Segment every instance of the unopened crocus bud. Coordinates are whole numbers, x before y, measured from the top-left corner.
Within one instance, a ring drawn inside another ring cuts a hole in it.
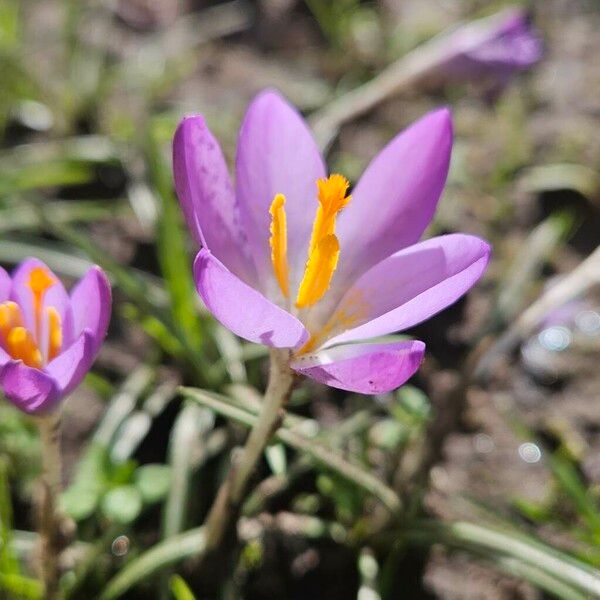
[[[543,51],[541,39],[532,26],[528,14],[520,8],[512,8],[500,12],[489,17],[471,22],[444,33],[430,43],[439,52],[437,63],[433,65],[426,78],[429,83],[441,84],[464,81],[485,82],[490,89],[497,91],[503,89],[513,75],[531,67],[541,59]]]

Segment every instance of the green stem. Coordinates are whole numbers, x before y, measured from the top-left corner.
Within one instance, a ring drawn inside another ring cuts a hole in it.
[[[59,564],[59,557],[61,549],[61,523],[58,511],[58,500],[61,488],[60,418],[60,413],[56,412],[36,419],[40,434],[42,449],[41,495],[39,505],[38,526],[39,534],[40,570],[41,577],[45,590],[44,600],[56,600],[60,599],[59,580],[60,575]]]
[[[330,448],[313,439],[299,433],[300,428],[297,424],[293,431],[287,427],[281,427],[275,431],[275,437],[290,447],[309,456],[313,460],[329,468],[350,482],[365,490],[380,500],[394,519],[402,511],[402,502],[394,491],[370,472],[350,462]],[[258,419],[254,414],[235,405],[228,399],[204,391],[191,388],[182,388],[182,392],[185,396],[213,409],[220,414],[249,427],[255,427]],[[289,420],[285,418],[284,425]]]
[[[270,376],[260,413],[251,430],[241,454],[233,459],[230,470],[219,490],[205,523],[206,537],[206,550],[210,552],[218,548],[237,514],[249,480],[266,446],[282,420],[282,410],[291,393],[294,381],[293,371],[289,367],[289,350],[272,349],[270,353]]]

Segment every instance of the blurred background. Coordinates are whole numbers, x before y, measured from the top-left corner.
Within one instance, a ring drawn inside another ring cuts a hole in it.
[[[102,598],[170,598],[169,580],[176,570],[200,598],[360,598],[529,599],[578,597],[532,575],[441,530],[426,536],[410,519],[429,519],[442,524],[465,520],[525,533],[593,567],[600,567],[600,308],[598,246],[600,239],[600,35],[600,7],[595,0],[551,0],[515,3],[468,0],[229,0],[1,0],[0,11],[0,263],[8,269],[27,256],[37,256],[68,281],[78,278],[93,262],[104,267],[113,281],[115,301],[111,329],[93,372],[65,404],[63,433],[65,509],[77,525],[64,558],[66,596],[96,599],[119,572],[131,577]],[[324,127],[330,171],[343,173],[354,183],[370,159],[395,134],[430,109],[446,103],[453,109],[456,136],[449,180],[429,235],[459,231],[490,239],[495,252],[488,273],[467,298],[409,333],[427,342],[427,359],[418,374],[397,393],[375,398],[353,395],[305,382],[294,394],[290,408],[326,445],[396,489],[405,502],[405,528],[391,529],[393,540],[366,535],[372,522],[382,522],[381,508],[368,493],[278,442],[270,446],[244,511],[233,577],[217,587],[183,555],[134,574],[126,570],[143,552],[201,524],[229,459],[230,449],[244,439],[246,428],[178,393],[180,383],[222,393],[243,404],[265,388],[265,350],[240,341],[213,321],[200,307],[190,275],[194,248],[182,223],[172,184],[169,146],[177,122],[185,113],[203,113],[230,161],[234,157],[237,129],[248,101],[265,86],[277,88],[319,127]],[[0,523],[0,597],[40,598],[31,570],[34,480],[39,470],[39,443],[29,419],[4,402],[0,404]],[[528,64],[497,73],[486,56],[471,55],[466,68],[453,69],[456,46],[442,44],[441,66],[422,77],[404,77],[408,68],[460,24],[493,15],[509,6],[525,8],[542,52]],[[375,104],[331,127],[331,111],[353,91],[376,77],[394,64],[397,80]]]

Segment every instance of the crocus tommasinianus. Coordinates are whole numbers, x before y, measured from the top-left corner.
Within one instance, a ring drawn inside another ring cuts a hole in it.
[[[51,410],[78,385],[89,370],[98,352],[107,330],[111,311],[111,295],[110,284],[100,268],[92,267],[77,284],[69,296],[60,281],[45,264],[33,257],[22,262],[10,276],[0,267],[0,387],[6,398],[22,410],[29,413],[46,413]]]
[[[206,306],[220,322],[242,338],[276,348],[290,348],[290,365],[293,370],[334,387],[364,393],[381,393],[400,386],[420,367],[425,347],[422,341],[401,341],[390,343],[363,343],[369,339],[404,330],[422,322],[457,300],[476,282],[486,268],[491,248],[478,237],[459,234],[442,236],[417,243],[433,215],[447,175],[452,143],[451,117],[447,108],[432,112],[392,140],[370,164],[350,196],[346,179],[339,174],[327,175],[323,159],[303,118],[274,91],[262,92],[249,107],[239,134],[234,189],[220,147],[200,115],[187,117],[180,124],[174,137],[174,171],[177,192],[191,232],[202,246],[193,266],[197,289]]]
[[[525,11],[519,8],[510,8],[489,17],[475,21],[459,27],[455,30],[441,34],[438,39],[432,41],[432,46],[437,44],[439,55],[438,61],[432,66],[429,78],[435,81],[447,82],[460,80],[485,81],[498,91],[506,85],[512,75],[529,68],[540,60],[543,52],[541,39],[531,25],[529,17]]]

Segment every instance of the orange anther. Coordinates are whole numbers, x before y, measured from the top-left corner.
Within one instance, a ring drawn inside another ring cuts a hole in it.
[[[8,352],[14,359],[23,361],[26,365],[39,369],[42,365],[42,356],[30,332],[23,327],[15,327],[8,334],[6,342]]]

